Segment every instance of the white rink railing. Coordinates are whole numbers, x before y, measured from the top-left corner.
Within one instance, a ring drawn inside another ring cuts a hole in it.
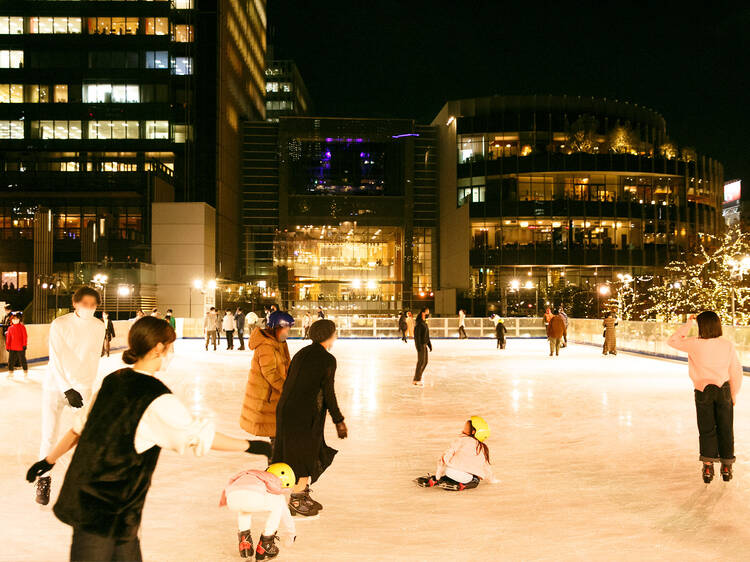
[[[336,323],[339,337],[346,338],[401,338],[398,328],[398,317],[339,316],[329,318]],[[504,319],[508,337],[546,337],[545,327],[542,318],[519,317]],[[458,317],[433,317],[428,320],[431,338],[458,338]],[[495,338],[495,329],[493,321],[487,318],[466,317],[465,328],[468,338]],[[178,319],[178,337],[204,337],[204,331],[202,319]],[[291,337],[302,337],[301,319],[296,319],[297,321],[291,332]],[[245,327],[246,338],[253,326]]]
[[[688,355],[667,345],[667,340],[681,324],[674,323],[627,321],[619,321],[616,330],[617,348],[623,351],[630,351],[668,358],[674,358],[685,359]],[[596,345],[603,345],[603,332],[602,319],[575,319],[571,318],[569,322],[568,337],[572,342]],[[735,343],[743,367],[750,368],[750,327],[744,326],[723,326],[724,337]],[[697,327],[694,326],[690,335],[697,336]]]

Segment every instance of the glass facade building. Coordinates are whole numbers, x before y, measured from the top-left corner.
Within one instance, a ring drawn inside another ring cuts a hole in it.
[[[3,271],[19,271],[35,277],[29,221],[40,208],[52,211],[55,274],[73,275],[76,262],[150,262],[150,204],[156,201],[202,201],[217,209],[217,271],[221,277],[235,277],[239,274],[240,173],[237,161],[241,143],[241,121],[265,118],[265,2],[170,0],[132,1],[0,1],[0,171],[3,179],[0,191],[0,223],[5,243],[0,256]]]
[[[681,147],[668,138],[664,119],[657,112],[633,104],[603,99],[557,96],[497,96],[448,102],[433,123],[441,128],[443,148],[454,153],[452,167],[444,169],[441,184],[441,229],[450,224],[469,231],[468,238],[446,239],[444,251],[459,257],[445,267],[462,267],[460,273],[447,273],[448,285],[487,300],[497,300],[514,280],[530,287],[553,283],[562,277],[581,285],[615,277],[617,273],[652,273],[699,240],[718,234],[722,226],[721,213],[723,172],[721,164],[686,147]]]
[[[431,300],[436,279],[437,175],[438,158],[435,127],[419,126],[409,120],[353,119],[281,117],[278,123],[247,123],[243,155],[244,223],[244,272],[248,281],[274,284],[284,306],[296,311],[311,310],[321,306],[332,311],[352,313],[380,313]]]

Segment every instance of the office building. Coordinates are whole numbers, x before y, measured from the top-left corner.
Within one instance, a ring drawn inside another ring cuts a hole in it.
[[[288,60],[268,60],[265,71],[266,79],[266,100],[265,105],[267,121],[277,122],[280,117],[291,116],[301,116],[310,115],[313,111],[312,102],[300,73],[294,61]]]

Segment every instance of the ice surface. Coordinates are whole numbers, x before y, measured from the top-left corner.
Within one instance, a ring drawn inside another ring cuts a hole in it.
[[[550,359],[545,340],[509,340],[507,350],[497,351],[493,340],[436,340],[422,389],[410,386],[416,356],[413,344],[392,340],[339,340],[333,350],[338,360],[337,391],[351,437],[339,442],[329,421],[326,440],[340,451],[331,468],[312,489],[325,508],[317,520],[298,521],[298,543],[282,552],[281,560],[637,560],[750,560],[750,386],[740,393],[735,418],[737,457],[734,480],[727,484],[718,477],[709,487],[701,483],[693,398],[686,364],[630,355],[603,358],[596,347],[572,346]],[[164,451],[147,501],[141,535],[146,561],[189,561],[238,560],[234,516],[217,505],[226,478],[241,469],[262,466],[258,460],[242,454],[211,453],[206,457],[181,456]],[[0,560],[67,560],[71,530],[33,502],[33,487],[22,480],[26,469],[36,458],[39,441],[40,374],[45,367],[33,367],[34,382],[1,382]],[[201,412],[214,415],[220,429],[241,437],[238,419],[251,352],[205,352],[200,341],[179,341],[167,383]],[[490,453],[500,483],[461,493],[417,488],[411,479],[434,469],[436,459],[472,413],[484,416],[491,426]],[[67,464],[67,458],[53,469],[53,502]],[[102,367],[107,373],[119,364],[113,356]],[[292,353],[302,344],[291,341]]]

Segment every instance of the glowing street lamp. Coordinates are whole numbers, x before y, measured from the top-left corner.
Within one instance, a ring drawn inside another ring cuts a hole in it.
[[[515,279],[512,279],[510,283],[510,287],[511,289],[516,291],[520,288],[520,284],[519,280]]]

